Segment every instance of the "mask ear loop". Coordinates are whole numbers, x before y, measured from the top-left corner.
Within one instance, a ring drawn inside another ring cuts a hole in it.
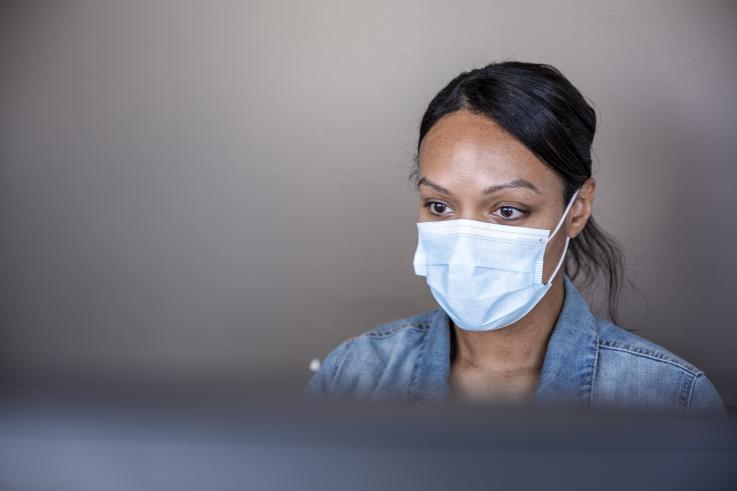
[[[562,217],[561,218],[556,227],[547,239],[546,243],[550,241],[552,238],[558,231],[565,220],[566,217],[577,197],[579,193],[580,189],[575,192],[567,206]],[[570,239],[570,237],[566,236],[566,239],[563,252],[561,256],[555,269],[546,285],[550,285],[558,272],[564,261],[567,251]]]

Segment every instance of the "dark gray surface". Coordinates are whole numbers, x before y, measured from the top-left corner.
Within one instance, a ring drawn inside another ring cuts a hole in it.
[[[121,404],[100,403],[4,404],[0,409],[0,488],[9,491],[25,489],[43,490],[194,489],[357,489],[567,489],[669,489],[733,489],[737,484],[737,427],[735,422],[667,417],[551,412],[507,411],[489,407],[416,407],[391,405],[340,406],[270,403],[217,406]]]

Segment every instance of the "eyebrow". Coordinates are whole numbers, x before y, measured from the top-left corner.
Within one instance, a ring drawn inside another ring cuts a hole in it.
[[[491,186],[484,190],[482,194],[490,194],[499,190],[507,188],[526,188],[540,194],[539,190],[532,182],[522,179],[516,179],[507,183]]]
[[[425,177],[422,177],[418,182],[417,187],[419,188],[422,184],[440,193],[448,195],[453,195],[450,191],[443,187],[429,180]]]
[[[506,183],[491,186],[485,189],[481,194],[490,194],[498,191],[502,189],[513,188],[524,188],[529,189],[539,194],[541,194],[539,190],[532,182],[522,179],[516,179]],[[438,192],[448,195],[452,195],[452,193],[447,189],[429,180],[425,176],[418,180],[418,187],[424,185]]]

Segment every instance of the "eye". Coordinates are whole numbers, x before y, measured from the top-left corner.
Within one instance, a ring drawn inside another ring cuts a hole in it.
[[[525,216],[527,212],[514,207],[508,206],[502,206],[493,213],[505,220],[516,220]]]
[[[439,216],[446,215],[450,212],[453,212],[452,208],[446,204],[442,202],[438,201],[428,201],[423,205],[429,210],[431,214]]]

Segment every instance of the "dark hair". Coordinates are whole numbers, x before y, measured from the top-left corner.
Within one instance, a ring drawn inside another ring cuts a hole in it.
[[[511,61],[504,61],[461,73],[443,88],[431,101],[422,119],[417,147],[419,152],[420,144],[427,133],[444,115],[463,109],[486,117],[500,125],[561,176],[565,183],[564,202],[568,202],[576,191],[591,175],[592,164],[591,147],[596,127],[596,113],[581,94],[560,71],[550,65]],[[617,308],[623,277],[623,254],[617,242],[597,225],[592,215],[580,234],[570,242],[565,271],[572,280],[583,276],[582,286],[590,287],[598,275],[607,282],[609,290],[608,313],[613,322],[617,322]],[[412,177],[417,178],[419,170],[417,155]]]

